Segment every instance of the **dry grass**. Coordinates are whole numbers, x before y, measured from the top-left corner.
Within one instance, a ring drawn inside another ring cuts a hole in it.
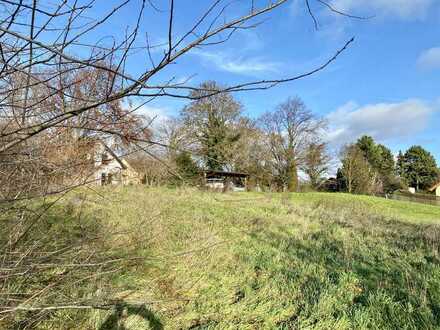
[[[143,257],[143,264],[136,268],[120,272],[110,283],[120,304],[114,311],[96,311],[81,315],[83,321],[75,323],[78,329],[117,329],[117,325],[130,329],[347,329],[432,329],[440,327],[440,227],[434,221],[440,218],[440,210],[429,206],[356,196],[332,194],[299,194],[291,195],[244,193],[232,194],[206,194],[193,189],[148,189],[140,186],[102,190],[102,196],[88,194],[84,216],[94,216],[108,231],[117,229],[118,234],[107,238],[108,245],[117,250],[130,250]],[[56,318],[51,325],[69,321],[64,313]],[[146,307],[134,307],[144,302]]]

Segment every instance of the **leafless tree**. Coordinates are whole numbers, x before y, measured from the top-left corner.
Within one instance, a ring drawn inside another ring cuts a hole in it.
[[[320,135],[325,126],[325,121],[315,116],[305,105],[302,100],[297,97],[295,98],[290,98],[285,102],[279,105],[274,111],[263,114],[259,120],[261,128],[265,132],[267,148],[270,150],[274,172],[281,186],[288,187],[289,191],[296,191],[298,188],[298,168],[303,162],[306,147]]]
[[[308,176],[311,186],[315,189],[319,188],[323,177],[329,169],[329,165],[331,158],[328,153],[327,148],[327,144],[323,142],[311,142],[306,148],[304,155],[303,162],[300,167],[303,172]]]
[[[235,171],[249,174],[248,184],[248,188],[254,188],[258,185],[261,189],[270,187],[273,181],[272,170],[270,166],[271,155],[265,144],[265,136],[263,131],[258,126],[257,121],[243,116],[242,115],[236,126],[236,131],[239,136],[239,140],[231,146],[231,147],[228,151],[229,169]]]

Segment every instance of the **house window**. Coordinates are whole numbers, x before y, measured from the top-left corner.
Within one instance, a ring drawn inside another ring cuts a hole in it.
[[[110,157],[108,153],[106,152],[105,152],[101,154],[101,161],[103,165],[105,165],[109,163],[110,161]]]
[[[102,173],[101,176],[101,184],[102,186],[106,184],[106,182],[107,178],[106,173]]]

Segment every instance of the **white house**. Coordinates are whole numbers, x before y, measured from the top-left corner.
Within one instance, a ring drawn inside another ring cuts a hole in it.
[[[139,175],[127,161],[120,156],[118,156],[111,148],[101,141],[96,146],[94,158],[95,167],[94,172],[94,176],[95,182],[99,185],[120,184],[124,185],[133,184],[139,184],[140,180]]]
[[[436,196],[440,197],[440,182],[438,182],[438,183],[434,185],[434,186],[429,189],[427,189],[431,192],[433,192]]]

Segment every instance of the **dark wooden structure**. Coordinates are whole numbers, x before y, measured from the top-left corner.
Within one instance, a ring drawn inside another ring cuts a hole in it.
[[[209,170],[204,172],[205,183],[205,187],[210,190],[227,192],[225,191],[247,191],[247,182],[250,174],[236,172],[216,171]]]

